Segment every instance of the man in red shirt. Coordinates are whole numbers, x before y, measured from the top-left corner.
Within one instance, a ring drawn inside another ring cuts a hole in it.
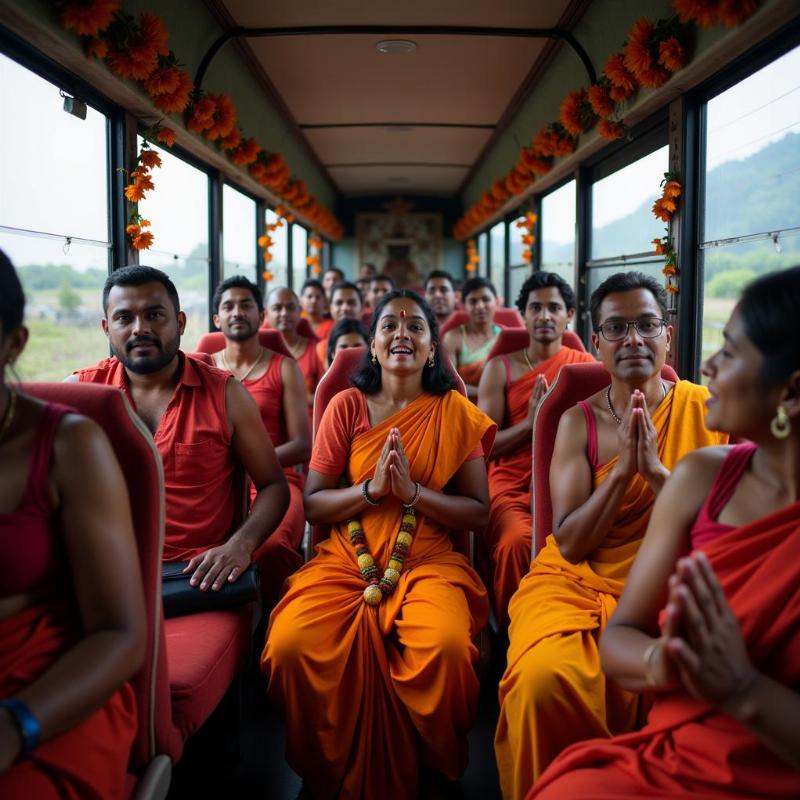
[[[115,271],[107,280],[103,292],[105,319],[101,322],[114,356],[73,374],[68,380],[108,384],[121,389],[152,434],[164,466],[166,521],[163,561],[189,561],[186,572],[192,572],[192,584],[204,589],[219,590],[226,581],[234,582],[250,564],[255,550],[279,524],[289,504],[287,482],[260,418],[258,407],[242,385],[220,370],[179,350],[186,322],[174,285],[164,272],[145,266],[130,266]],[[235,474],[239,465],[243,466],[257,490],[249,515],[238,529],[232,531],[235,509]]]
[[[213,355],[216,366],[237,378],[257,403],[265,429],[269,435],[288,482],[290,493],[289,508],[278,527],[265,543],[259,547],[254,559],[258,564],[265,608],[270,608],[277,602],[284,580],[303,564],[300,549],[305,523],[303,504],[303,475],[294,468],[304,464],[310,456],[310,441],[306,394],[303,376],[297,361],[261,346],[257,332],[264,321],[265,311],[260,289],[243,276],[232,276],[218,286],[213,296],[214,323],[226,337],[226,347]],[[290,289],[278,288],[268,294],[271,307],[270,324],[283,333],[287,328],[284,317],[289,315],[296,325],[299,315],[298,299]],[[307,346],[315,357],[313,343],[306,340]]]

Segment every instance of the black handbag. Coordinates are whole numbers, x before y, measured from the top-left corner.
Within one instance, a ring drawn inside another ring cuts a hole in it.
[[[260,599],[260,587],[259,574],[255,564],[251,564],[234,583],[227,582],[217,591],[210,589],[202,592],[199,587],[189,584],[193,572],[182,573],[189,562],[173,562],[162,564],[162,595],[164,615],[167,618],[186,615],[208,611],[235,608]]]

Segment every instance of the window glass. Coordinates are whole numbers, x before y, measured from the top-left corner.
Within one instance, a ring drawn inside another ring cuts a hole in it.
[[[518,227],[516,223],[525,221],[525,216],[521,216],[509,223],[509,265],[512,267],[523,264],[522,253],[527,248],[522,241],[522,237],[527,234],[527,229]]]
[[[307,274],[307,268],[306,259],[308,254],[307,249],[308,232],[304,227],[298,224],[292,224],[292,289],[298,294]]]
[[[256,202],[241,192],[226,184],[223,188],[223,252],[222,279],[235,275],[243,275],[252,281],[257,277],[256,246]]]
[[[150,221],[155,240],[151,249],[141,252],[139,258],[141,264],[158,268],[167,273],[175,285],[180,299],[181,307],[187,317],[187,324],[182,343],[182,350],[193,350],[198,340],[209,328],[209,231],[208,198],[209,190],[207,174],[165,150],[155,147],[162,160],[161,167],[153,170],[154,189],[138,205],[139,213]]]
[[[501,298],[504,294],[505,245],[505,222],[499,222],[489,230],[490,242],[490,273],[489,278]]]
[[[511,307],[516,307],[516,302],[521,288],[525,281],[531,274],[531,269],[529,265],[524,265],[511,268],[509,274],[509,301],[508,305]]]
[[[541,241],[541,270],[557,273],[574,288],[574,268],[576,213],[576,182],[572,180],[565,185],[543,197],[541,203],[539,226]]]
[[[280,227],[268,233],[273,242],[269,249],[273,260],[265,263],[265,269],[272,273],[272,280],[268,281],[265,287],[265,295],[272,287],[286,286],[288,282],[288,240],[287,225],[284,221]],[[272,209],[266,209],[266,225],[275,224],[279,218]]]
[[[800,261],[800,242],[797,205],[800,194],[800,48],[796,48],[711,100],[706,105],[705,177],[701,243],[698,261],[703,265],[704,287],[701,357],[706,358],[720,346],[722,329],[743,288],[758,275],[792,266]]]
[[[478,251],[480,259],[478,267],[478,274],[485,277],[489,274],[488,251],[488,232],[483,232],[478,237]]]
[[[638,254],[652,251],[651,239],[663,237],[664,223],[655,218],[652,213],[653,202],[660,194],[660,184],[668,167],[668,148],[666,145],[594,183],[592,187],[591,259],[611,258],[625,254]]]
[[[107,210],[109,177],[107,154],[108,118],[89,106],[85,121],[64,112],[59,88],[0,54],[0,106],[4,111],[0,128],[0,246],[16,267],[26,295],[26,323],[30,330],[30,339],[15,369],[21,380],[61,380],[77,368],[91,365],[109,354],[107,341],[100,328],[102,288],[109,269],[110,241]]]

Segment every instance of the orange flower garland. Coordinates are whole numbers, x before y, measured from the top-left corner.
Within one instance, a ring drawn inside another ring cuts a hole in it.
[[[475,272],[480,261],[480,257],[477,249],[477,245],[475,239],[469,239],[466,244],[466,254],[467,258],[465,268],[466,273],[470,274]]]
[[[535,236],[533,232],[538,218],[534,212],[527,212],[524,217],[516,222],[516,227],[526,231],[521,237],[521,241],[525,248],[522,252],[521,256],[523,263],[532,264],[533,260],[533,246],[535,242]]]
[[[465,239],[512,198],[525,192],[532,182],[552,169],[555,159],[573,153],[577,144],[577,137],[595,126],[599,136],[613,141],[629,134],[623,119],[619,118],[621,104],[630,99],[639,87],[656,88],[664,84],[672,73],[682,68],[688,61],[686,24],[695,24],[705,28],[717,23],[729,26],[738,24],[754,13],[758,5],[757,0],[672,0],[676,16],[654,22],[642,17],[631,27],[622,50],[609,56],[596,83],[587,90],[581,89],[567,94],[559,108],[559,121],[544,126],[534,137],[530,145],[521,148],[515,164],[505,177],[497,179],[463,215],[453,228],[454,238]],[[654,214],[667,222],[678,207],[674,197],[667,194],[654,203]]]
[[[679,291],[677,281],[678,272],[677,261],[677,256],[670,233],[669,224],[678,207],[678,199],[681,195],[683,189],[675,173],[666,172],[661,183],[662,189],[662,196],[656,200],[653,206],[653,212],[656,217],[667,223],[664,236],[660,239],[652,239],[655,254],[665,256],[665,263],[662,273],[666,279],[666,290],[669,294],[677,295]]]
[[[283,205],[279,205],[273,210],[278,218],[275,222],[266,224],[264,234],[257,239],[258,246],[264,249],[263,258],[265,265],[269,264],[273,259],[273,255],[270,251],[274,241],[270,234],[281,227],[285,224],[289,224],[294,221],[294,217]],[[262,273],[262,278],[267,284],[273,279],[273,274],[267,267]]]
[[[82,37],[83,49],[87,56],[104,60],[109,69],[118,77],[138,81],[157,109],[165,114],[186,112],[186,128],[219,145],[236,167],[245,167],[260,184],[301,210],[308,221],[333,239],[340,239],[344,231],[337,219],[312,196],[302,181],[292,179],[290,170],[279,154],[272,153],[273,162],[253,168],[263,148],[252,138],[245,138],[236,124],[237,114],[233,101],[225,95],[196,92],[192,79],[167,45],[169,35],[161,18],[145,12],[136,17],[122,13],[120,0],[56,0],[55,7],[62,25]],[[126,198],[137,203],[150,188],[146,175],[139,175],[126,188]],[[170,147],[175,141],[175,132],[167,128],[157,134],[158,141]]]
[[[310,268],[311,274],[315,276],[321,274],[322,270],[321,263],[321,255],[323,246],[323,242],[321,238],[313,233],[308,240],[308,244],[309,254],[306,259],[306,263]]]

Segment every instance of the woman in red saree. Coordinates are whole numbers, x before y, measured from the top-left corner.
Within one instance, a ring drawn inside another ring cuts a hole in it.
[[[647,798],[800,798],[800,529],[800,342],[795,331],[800,298],[800,266],[761,278],[747,288],[725,327],[723,347],[704,365],[711,393],[705,424],[746,442],[735,446],[704,448],[686,457],[673,472],[657,500],[648,529],[616,611],[601,642],[602,665],[607,675],[629,690],[653,691],[653,706],[643,730],[608,740],[583,742],[566,750],[545,772],[530,796],[544,800]]]
[[[453,388],[455,384],[440,355],[435,320],[429,306],[413,293],[402,289],[386,295],[375,311],[365,365],[353,381],[356,387],[338,394],[325,411],[315,442],[305,494],[306,515],[312,523],[331,523],[332,535],[319,546],[315,558],[288,580],[285,594],[273,612],[261,664],[268,680],[268,694],[286,714],[288,760],[314,798],[416,798],[419,766],[424,765],[456,780],[466,766],[466,736],[475,716],[479,687],[473,664],[478,654],[472,640],[485,623],[488,610],[486,591],[465,557],[453,550],[448,531],[483,525],[488,518],[488,496],[484,455],[490,450],[496,426]]]
[[[22,323],[25,296],[7,256],[0,252],[0,797],[7,800],[112,800],[122,797],[130,748],[136,731],[135,703],[131,687],[125,683],[142,663],[144,644],[144,612],[141,583],[125,482],[107,439],[97,426],[63,406],[42,403],[17,391],[5,381],[6,367],[12,365],[26,344],[27,330]]]

